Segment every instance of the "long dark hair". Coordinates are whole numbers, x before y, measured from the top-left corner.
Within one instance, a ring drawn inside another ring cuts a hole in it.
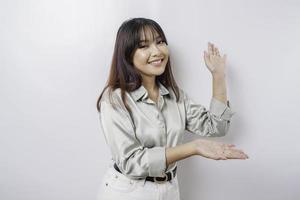
[[[168,45],[165,35],[163,31],[158,23],[150,19],[142,18],[133,18],[129,19],[122,23],[117,33],[109,76],[106,85],[102,91],[97,101],[97,109],[100,113],[100,107],[99,103],[106,88],[109,88],[109,96],[111,96],[111,92],[119,87],[121,90],[121,97],[127,110],[131,113],[131,110],[126,102],[125,95],[125,91],[130,92],[140,87],[142,83],[142,77],[138,71],[135,68],[133,64],[133,56],[137,47],[138,49],[141,34],[146,28],[150,28],[153,34],[157,32],[164,42]],[[171,70],[170,58],[169,57],[164,73],[156,77],[156,83],[158,81],[168,88],[170,87],[174,91],[176,98],[177,103],[179,99],[179,90]]]

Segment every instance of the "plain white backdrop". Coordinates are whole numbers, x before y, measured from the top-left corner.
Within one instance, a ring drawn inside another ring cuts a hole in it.
[[[96,101],[107,79],[117,30],[124,20],[134,17],[143,17],[155,19],[162,27],[168,40],[173,70],[178,84],[196,101],[208,107],[212,92],[212,78],[204,63],[203,51],[207,49],[207,43],[211,42],[219,47],[221,54],[226,53],[228,57],[227,72],[228,97],[235,112],[230,130],[227,136],[220,138],[206,138],[227,143],[232,143],[249,155],[249,160],[233,160],[217,161],[195,156],[178,162],[178,176],[182,200],[218,200],[222,199],[239,200],[261,199],[266,200],[299,199],[300,161],[300,111],[299,107],[300,97],[299,61],[300,43],[300,2],[289,0],[255,0],[251,1],[191,0],[183,1],[167,0],[163,1],[121,0],[26,0],[1,0],[0,7],[0,200],[94,200],[104,172],[111,161],[110,153],[99,126],[98,114],[96,110]],[[186,132],[185,142],[199,137]]]

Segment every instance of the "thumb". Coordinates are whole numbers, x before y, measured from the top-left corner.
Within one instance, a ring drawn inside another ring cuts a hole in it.
[[[204,58],[207,59],[208,59],[208,54],[205,50],[204,52]]]

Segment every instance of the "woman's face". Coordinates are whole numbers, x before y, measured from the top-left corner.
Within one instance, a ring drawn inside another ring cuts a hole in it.
[[[145,28],[145,32],[141,36],[139,46],[136,50],[133,56],[133,63],[134,65],[138,70],[141,74],[143,78],[150,77],[152,78],[156,76],[160,75],[164,72],[166,65],[168,61],[169,53],[166,43],[162,41],[162,39],[158,34],[156,31],[154,37],[152,36],[152,32],[148,29],[150,28]]]

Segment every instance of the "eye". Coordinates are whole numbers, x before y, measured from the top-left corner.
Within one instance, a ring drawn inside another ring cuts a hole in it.
[[[148,46],[144,44],[140,44],[139,43],[138,48],[146,48]]]
[[[159,43],[157,44],[164,44],[166,42],[162,40],[161,40],[157,42]]]

